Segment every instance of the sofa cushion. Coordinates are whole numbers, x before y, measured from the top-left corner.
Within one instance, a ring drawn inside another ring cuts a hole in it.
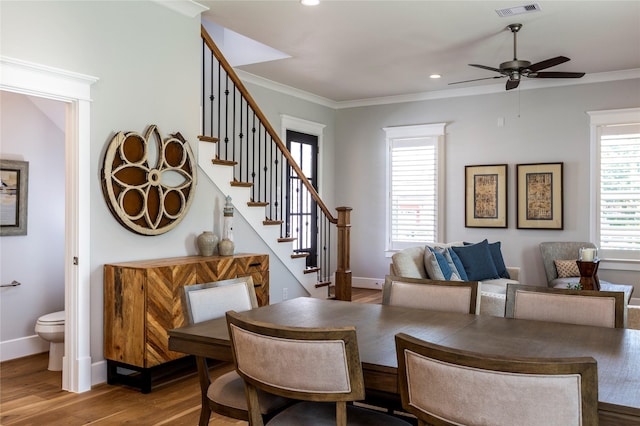
[[[499,277],[509,279],[510,277],[509,273],[507,270],[501,251],[501,244],[498,240],[498,242],[490,243],[488,246],[497,272]]]
[[[458,256],[470,281],[480,281],[488,279],[493,279],[500,278],[497,271],[489,248],[488,242],[486,239],[478,243],[457,247],[450,247]]]
[[[404,277],[419,278],[428,278],[424,264],[424,246],[418,246],[405,249],[396,253],[392,256],[392,260],[396,275]]]

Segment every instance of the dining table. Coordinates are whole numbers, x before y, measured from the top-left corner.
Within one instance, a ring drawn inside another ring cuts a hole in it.
[[[454,313],[385,305],[301,297],[243,312],[249,319],[288,326],[320,327],[355,326],[367,395],[399,399],[395,335],[401,332],[432,343],[463,350],[510,357],[543,357],[554,358],[592,356],[598,363],[598,405],[600,424],[621,426],[640,425],[640,330],[598,327],[480,315]],[[233,361],[225,317],[169,330],[169,350],[224,361]]]

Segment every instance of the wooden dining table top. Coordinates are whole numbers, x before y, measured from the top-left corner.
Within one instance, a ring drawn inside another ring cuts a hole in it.
[[[520,357],[571,357],[592,356],[598,363],[599,405],[601,424],[629,425],[640,424],[640,330],[618,329],[505,318],[483,315],[461,314],[391,306],[309,298],[298,298],[244,312],[246,316],[254,320],[290,326],[315,327],[355,326],[367,389],[398,395],[397,380],[397,364],[394,335],[401,332],[444,346],[487,354]],[[175,351],[227,361],[232,361],[230,343],[225,318],[220,318],[169,330],[169,348]]]

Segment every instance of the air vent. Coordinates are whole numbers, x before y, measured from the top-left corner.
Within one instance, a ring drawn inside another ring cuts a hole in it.
[[[496,13],[501,17],[508,17],[521,14],[526,13],[541,11],[540,6],[536,3],[532,4],[502,9],[496,9]]]

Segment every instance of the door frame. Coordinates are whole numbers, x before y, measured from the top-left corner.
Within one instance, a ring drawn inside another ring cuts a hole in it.
[[[99,78],[2,56],[0,56],[0,90],[66,102],[65,147],[65,329],[65,352],[63,360],[62,389],[73,392],[82,392],[91,390],[90,322],[91,307],[90,302],[90,184],[91,180],[90,133],[90,88]]]

